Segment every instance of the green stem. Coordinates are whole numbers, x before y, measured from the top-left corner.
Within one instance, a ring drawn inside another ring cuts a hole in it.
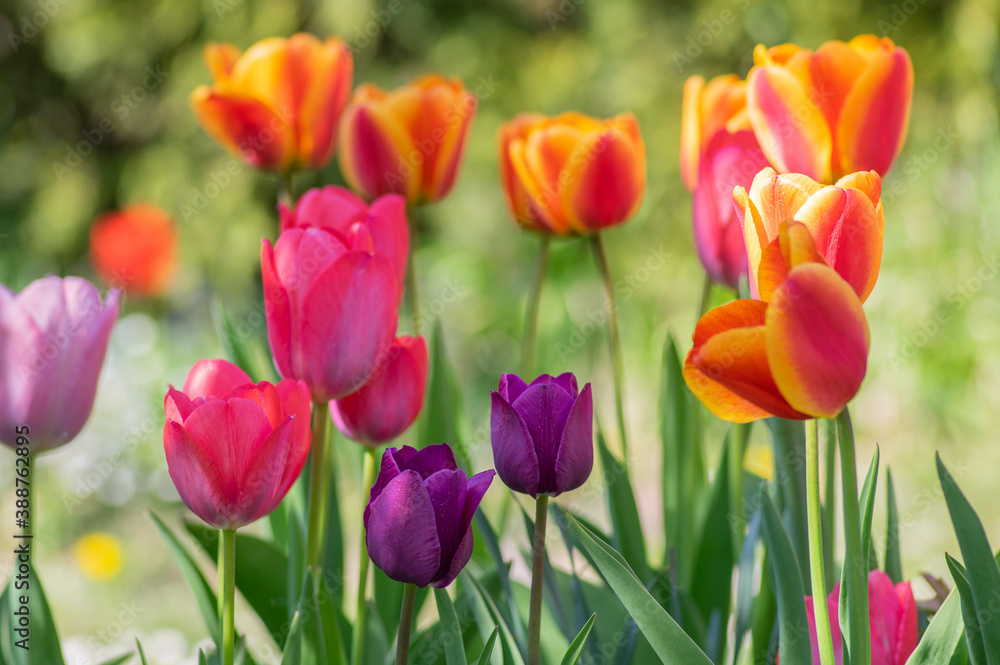
[[[828,587],[832,587],[836,581],[836,576],[834,556],[836,515],[836,466],[837,444],[837,426],[835,420],[825,419],[820,424],[820,434],[821,444],[825,452],[825,471],[823,513],[824,560],[826,565],[825,578]]]
[[[324,553],[326,517],[326,509],[328,502],[328,486],[326,479],[328,471],[327,454],[330,448],[327,435],[329,429],[329,405],[325,402],[318,402],[314,404],[313,421],[313,437],[308,511],[307,564],[312,570],[315,579],[320,579],[320,570]]]
[[[218,618],[220,627],[223,620],[224,606],[224,594],[220,591],[225,588],[225,540],[221,535],[218,544],[217,565],[218,579],[218,587],[220,590],[217,600]]]
[[[602,276],[608,302],[608,333],[613,366],[613,379],[615,394],[616,411],[623,462],[627,465],[628,451],[623,401],[624,371],[618,323],[618,315],[615,300],[615,288],[600,233],[596,233],[591,236],[591,243],[597,264]]]
[[[410,233],[407,271],[405,280],[407,296],[414,333],[419,335],[419,313],[418,292],[415,257],[419,244],[419,220],[416,207],[409,207],[408,215]]]
[[[852,662],[868,662],[870,649],[868,595],[868,556],[862,552],[861,520],[858,491],[855,448],[852,424],[848,409],[844,408],[836,420],[840,447],[843,490],[843,507],[844,519],[847,613],[846,631],[848,639],[847,646]]]
[[[223,597],[222,608],[222,645],[223,665],[233,665],[234,661],[235,571],[235,561],[236,529],[223,530],[221,534],[224,552],[223,561],[223,584],[219,595]]]
[[[711,278],[706,271],[699,303],[698,314],[698,320],[707,312],[711,298],[713,283]]]
[[[406,665],[407,663],[412,622],[416,592],[416,586],[411,583],[405,583],[404,588],[399,626],[397,636],[397,645],[395,665]]]
[[[541,659],[541,648],[540,641],[545,553],[545,534],[547,518],[548,495],[540,495],[536,501],[536,513],[534,527],[534,536],[528,636],[528,656],[527,665],[540,665]]]
[[[291,208],[294,204],[295,200],[294,191],[294,172],[289,170],[280,174],[280,184],[278,197],[280,202],[283,203]]]
[[[806,458],[807,517],[810,561],[810,574],[821,665],[835,665],[830,620],[828,610],[823,558],[819,472],[818,422],[814,418],[805,421]]]
[[[541,293],[548,261],[550,239],[548,235],[543,235],[541,239],[534,281],[529,297],[525,318],[525,327],[522,342],[522,373],[526,377],[531,375],[534,357],[538,315]]]
[[[367,587],[370,564],[364,533],[363,532],[360,546],[359,575],[356,618],[355,623],[355,636],[352,642],[352,656],[350,662],[354,665],[361,665],[363,656],[364,643],[367,615]],[[363,491],[367,493],[375,483],[378,465],[377,448],[366,448],[364,454]]]

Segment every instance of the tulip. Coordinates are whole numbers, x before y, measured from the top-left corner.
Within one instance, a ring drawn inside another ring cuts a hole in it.
[[[683,372],[687,385],[715,416],[740,424],[769,416],[791,419],[834,418],[859,390],[866,371],[871,336],[861,303],[853,288],[825,262],[812,244],[809,232],[801,223],[785,224],[775,245],[776,254],[790,258],[780,269],[785,277],[771,290],[769,301],[738,300],[710,311],[699,320],[693,335],[694,344],[685,361]]]
[[[346,188],[331,186],[311,189],[303,194],[294,208],[290,209],[283,204],[279,204],[282,231],[293,228],[317,227],[330,229],[346,236],[356,233],[359,226],[365,227],[372,238],[374,249],[390,258],[398,276],[401,289],[405,278],[409,248],[409,230],[406,213],[406,201],[400,195],[390,194],[378,198],[368,205]]]
[[[314,402],[322,404],[360,389],[374,372],[379,355],[390,348],[395,335],[400,297],[398,279],[391,259],[374,249],[372,236],[367,227],[355,225],[348,237],[327,228],[292,228],[283,232],[273,248],[268,240],[263,241],[261,258],[268,334],[274,361],[282,377],[302,380],[308,385]]]
[[[335,424],[344,435],[369,447],[376,447],[397,438],[411,426],[418,416],[423,405],[428,373],[428,356],[426,343],[423,337],[402,336],[397,338],[369,381],[357,391],[330,403],[331,415]]]
[[[576,378],[572,373],[565,373],[555,378],[548,375],[539,376],[529,386],[515,374],[503,374],[497,391],[491,391],[491,430],[495,467],[502,482],[513,490],[536,498],[540,495],[556,496],[581,486],[589,477],[593,464],[593,404],[590,383],[586,384],[582,391],[578,390]]]
[[[94,402],[100,370],[106,353],[111,330],[119,314],[120,291],[116,289],[109,292],[103,303],[97,289],[89,282],[81,278],[48,276],[33,282],[17,295],[0,284],[0,442],[14,448],[19,434],[27,434],[33,453],[44,452],[68,443],[77,436],[90,415]]]
[[[884,177],[901,150],[908,126],[913,86],[913,67],[907,52],[885,37],[861,35],[848,42],[832,41],[825,43],[815,53],[788,43],[768,50],[759,44],[754,53],[754,66],[747,78],[746,104],[751,123],[766,156],[779,172],[802,173],[827,184],[847,173],[873,170]]]
[[[645,148],[635,116],[628,112],[606,120],[597,119],[569,111],[553,119],[533,114],[521,115],[500,128],[500,153],[501,175],[509,209],[515,221],[524,228],[547,234],[566,236],[587,235],[625,222],[636,213],[641,203],[646,183]]]
[[[752,130],[746,111],[746,82],[735,75],[729,74],[716,77],[706,84],[702,76],[690,76],[684,84],[682,106],[680,160],[681,175],[685,185],[690,192],[694,192],[698,183],[702,157],[706,146],[720,133],[732,135]]]
[[[201,398],[205,399],[224,398],[235,389],[253,382],[249,375],[233,363],[225,360],[217,360],[203,359],[195,364],[189,372],[185,381],[182,392],[191,399]],[[309,450],[311,443],[311,430],[310,423],[312,407],[308,388],[303,382],[286,379],[274,384],[281,402],[282,416],[295,415],[295,449]]]
[[[286,414],[278,388],[266,382],[240,384],[222,397],[192,397],[171,387],[165,398],[164,446],[169,474],[186,506],[209,525],[227,531],[241,527],[269,514],[279,505],[299,475],[305,463],[310,448],[297,436],[296,421],[306,417],[302,410]],[[303,385],[297,400],[300,404],[307,399]]]
[[[883,245],[884,213],[880,199],[881,179],[876,172],[853,173],[842,178],[833,186],[824,186],[801,174],[776,174],[773,169],[765,168],[754,179],[749,194],[740,186],[734,190],[733,197],[742,226],[748,255],[751,296],[768,300],[767,291],[775,285],[773,273],[774,261],[768,261],[767,247],[775,241],[784,222],[794,220],[805,225],[811,236],[811,242],[827,264],[849,283],[863,303],[874,288],[879,272]]]
[[[381,468],[364,512],[367,551],[373,563],[393,580],[422,587],[430,585],[441,589],[451,583],[470,559],[473,546],[472,518],[493,479],[494,470],[483,471],[467,479],[465,472],[457,468],[453,453],[447,444],[437,444],[418,451],[408,446],[387,449],[382,457]]]
[[[470,126],[477,108],[477,99],[457,80],[432,74],[423,76],[400,88],[387,92],[371,84],[362,85],[355,91],[341,121],[339,158],[342,172],[352,188],[369,200],[388,193],[396,193],[404,196],[410,206],[439,201],[451,191],[458,172]]]
[[[127,294],[140,297],[158,295],[166,289],[176,267],[177,232],[170,218],[165,211],[152,205],[136,204],[115,212],[105,213],[96,220],[90,231],[90,258],[95,270],[106,283],[123,288]]]
[[[332,38],[322,41],[309,34],[299,33],[287,39],[274,37],[259,41],[242,54],[232,44],[209,44],[204,51],[205,60],[214,80],[213,86],[200,86],[192,92],[190,102],[203,128],[214,138],[255,168],[288,172],[295,169],[318,169],[326,165],[333,155],[336,125],[346,105],[352,84],[353,63],[350,49],[340,39]]]

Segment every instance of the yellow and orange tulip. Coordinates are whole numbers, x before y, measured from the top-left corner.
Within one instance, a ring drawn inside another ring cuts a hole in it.
[[[801,173],[827,184],[847,173],[873,170],[884,176],[901,150],[909,121],[913,84],[913,67],[907,52],[888,39],[862,34],[849,42],[829,41],[814,52],[791,44],[785,44],[768,49],[759,44],[754,53],[755,64],[747,78],[746,104],[750,121],[765,154],[779,172]]]
[[[604,121],[574,112],[568,112],[554,118],[533,114],[520,115],[501,127],[499,138],[501,176],[509,209],[516,222],[524,228],[542,233],[565,236],[590,234],[625,222],[635,214],[641,204],[646,184],[646,155],[637,119],[630,113],[624,113]]]
[[[828,265],[813,245],[809,230],[799,222],[783,223],[774,242],[776,258],[785,277],[772,289],[769,301],[742,299],[711,310],[699,320],[693,336],[694,345],[687,357],[682,371],[688,386],[713,414],[725,420],[741,423],[772,416],[789,419],[834,418],[859,390],[866,372],[870,341],[869,330],[861,302],[853,288]]]
[[[210,86],[200,86],[192,92],[190,102],[203,128],[219,143],[239,155],[253,167],[270,170],[318,169],[326,165],[332,157],[335,145],[337,123],[349,97],[352,84],[353,62],[350,50],[340,39],[331,37],[322,42],[311,34],[300,33],[288,38],[267,38],[255,44],[242,54],[232,44],[210,44],[205,49],[204,57],[215,82]]]
[[[746,82],[733,74],[717,76],[707,83],[702,76],[692,76],[684,83],[682,109],[680,157],[680,168],[683,181],[689,191],[694,192],[697,186],[702,154],[709,143],[722,131],[732,135],[745,131],[753,131],[746,109]]]
[[[388,193],[402,194],[411,206],[435,202],[446,196],[454,185],[463,154],[466,138],[477,108],[477,98],[458,80],[432,74],[423,76],[400,88],[387,92],[371,84],[362,85],[355,92],[344,114],[339,133],[339,161],[344,177],[353,189],[369,200]]]
[[[764,168],[754,179],[749,193],[740,186],[735,189],[733,195],[737,214],[742,224],[749,265],[749,280],[752,296],[766,301],[784,276],[775,259],[776,246],[768,249],[777,240],[782,223],[792,220],[801,222],[810,234],[809,246],[848,283],[863,303],[874,288],[879,272],[883,246],[884,216],[881,200],[881,179],[875,171],[853,173],[842,178],[833,186],[824,186],[802,174],[777,174],[772,168]]]

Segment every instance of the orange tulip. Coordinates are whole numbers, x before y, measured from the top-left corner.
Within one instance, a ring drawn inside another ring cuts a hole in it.
[[[134,204],[119,211],[102,214],[94,223],[90,232],[90,259],[95,270],[105,282],[113,286],[124,288],[127,293],[136,296],[151,296],[161,294],[168,285],[176,265],[177,232],[168,214],[155,206],[144,204]]]
[[[214,80],[213,86],[200,86],[193,91],[190,101],[201,125],[212,137],[256,168],[286,171],[303,168],[317,169],[326,165],[333,155],[336,125],[347,102],[352,84],[353,63],[350,50],[340,39],[330,38],[322,42],[311,34],[299,33],[287,39],[274,37],[259,41],[242,54],[232,44],[210,44],[205,48],[204,57]]]
[[[720,131],[732,134],[752,129],[746,110],[746,82],[733,74],[714,77],[708,84],[702,76],[691,76],[684,84],[683,94],[681,128],[680,167],[683,181],[689,191],[694,192],[698,184],[699,166],[703,150]]]
[[[752,297],[766,300],[784,275],[774,272],[774,261],[768,258],[768,247],[776,240],[782,223],[793,220],[803,223],[811,235],[810,241],[824,261],[848,282],[863,303],[874,287],[879,273],[883,243],[884,215],[880,199],[881,179],[875,171],[854,173],[841,178],[834,186],[824,186],[801,174],[779,174],[767,167],[754,178],[749,194],[740,186],[733,193],[737,214],[743,227],[749,263],[749,280]]]
[[[388,193],[402,194],[410,205],[431,203],[444,198],[453,187],[460,165],[468,132],[478,104],[476,97],[465,89],[461,81],[432,74],[420,77],[408,85],[388,92],[370,84],[361,85],[355,92],[341,122],[339,158],[341,169],[351,187],[369,200]]]
[[[754,53],[755,65],[747,77],[747,107],[751,123],[765,154],[778,171],[802,173],[826,184],[846,173],[873,170],[884,176],[901,150],[908,126],[913,86],[913,67],[907,52],[888,39],[862,34],[849,42],[833,41],[825,43],[815,53],[788,43],[768,50],[759,44]]]
[[[635,116],[627,112],[604,121],[573,112],[567,112],[553,119],[534,114],[520,115],[500,128],[501,175],[509,209],[516,222],[523,227],[538,232],[565,236],[590,234],[625,222],[635,214],[641,204],[646,184],[645,148]]]
[[[851,286],[823,261],[804,225],[793,221],[782,225],[775,243],[776,261],[786,276],[772,289],[770,301],[742,299],[711,310],[699,320],[693,336],[694,346],[687,356],[683,371],[687,385],[714,415],[738,424],[774,415],[785,419],[830,418],[836,416],[858,391],[865,376],[870,345],[869,329],[860,300]]]

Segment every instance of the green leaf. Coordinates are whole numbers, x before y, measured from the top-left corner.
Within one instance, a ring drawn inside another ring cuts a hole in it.
[[[972,665],[992,665],[986,653],[985,639],[975,606],[975,602],[968,578],[966,569],[957,561],[946,553],[946,560],[955,583],[955,588],[961,599],[961,605],[967,646]]]
[[[735,429],[731,428],[726,438],[719,466],[714,477],[707,511],[701,529],[701,536],[696,553],[690,592],[702,615],[707,619],[716,612],[720,618],[729,616],[734,563],[733,532],[730,524],[731,514],[730,492],[728,468],[730,457],[736,454],[733,449],[738,446]]]
[[[771,570],[771,578],[777,601],[779,629],[779,649],[782,655],[782,662],[793,663],[811,663],[812,659],[807,616],[804,599],[805,593],[796,555],[787,532],[770,496],[766,492],[763,496],[762,514],[764,530]],[[762,647],[755,645],[755,649],[760,651]]]
[[[289,514],[291,518],[288,522],[289,531],[288,550],[288,558],[286,564],[285,591],[285,609],[286,617],[283,625],[289,625],[299,604],[301,591],[305,573],[305,557],[306,545],[302,523],[298,516],[297,512],[293,510]],[[283,644],[287,637],[277,641],[279,646]]]
[[[330,579],[324,570],[324,576],[320,581],[318,599],[320,619],[323,631],[323,639],[328,661],[326,665],[345,665],[347,661],[345,654],[346,647],[344,643],[340,629],[340,622],[341,614],[340,610],[339,577],[335,580],[334,584],[330,584]]]
[[[15,557],[11,577],[3,596],[3,605],[0,616],[0,623],[4,626],[1,634],[3,658],[12,665],[62,665],[64,661],[59,636],[40,581],[34,568],[30,563],[21,563]],[[19,542],[28,542],[30,547],[34,547],[33,540],[26,539]],[[21,625],[22,620],[28,625]]]
[[[688,388],[683,378],[680,352],[672,334],[668,334],[662,354],[662,375],[660,392],[661,442],[663,451],[662,468],[664,526],[667,550],[677,547],[687,529],[684,522],[689,519],[690,511],[683,504],[685,496],[684,488],[686,484],[684,475],[689,441],[689,421],[692,416],[689,412]]]
[[[478,661],[478,665],[487,665],[489,662],[495,647],[499,632],[499,626],[496,626],[485,645]]]
[[[965,631],[962,614],[960,592],[953,590],[934,616],[918,645],[916,649],[906,662],[906,665],[939,665],[949,663],[963,641]]]
[[[212,304],[211,312],[214,324],[228,360],[238,366],[255,381],[266,380],[275,383],[277,377],[269,360],[270,354],[262,350],[262,333],[244,322],[237,322],[220,299],[215,299]]]
[[[136,639],[136,645],[139,657],[142,665],[148,665],[144,652],[143,647],[137,637]]]
[[[344,550],[343,527],[340,509],[341,495],[338,489],[339,474],[342,470],[338,454],[338,449],[337,440],[339,432],[329,420],[326,424],[330,437],[326,458],[327,464],[328,504],[326,508],[326,522],[324,534],[324,555],[322,569],[342,580],[344,573]],[[346,449],[353,454],[361,453],[361,447],[349,442]],[[342,585],[336,585],[335,595],[339,600],[342,590]],[[303,508],[303,515],[307,512],[308,508]]]
[[[133,658],[134,654],[130,653],[126,653],[114,658],[113,658],[103,662],[101,665],[121,665],[129,661]]]
[[[755,574],[756,545],[760,538],[761,520],[760,511],[754,513],[749,523],[746,537],[743,541],[739,558],[737,564],[737,577],[735,607],[735,631],[733,643],[734,654],[733,661],[737,661],[743,642],[744,635],[750,630],[753,612],[755,606],[753,592],[755,581]]]
[[[710,660],[649,593],[619,553],[596,537],[574,518],[570,523],[583,546],[591,555],[597,564],[598,569],[636,623],[664,665],[710,665]]]
[[[868,599],[868,583],[871,519],[874,493],[862,488],[859,506],[856,470],[857,466],[853,430],[849,412],[846,407],[837,418],[842,474],[845,542],[846,549],[838,611],[844,646],[844,662],[859,665],[868,661],[870,654],[870,643]],[[865,483],[865,488],[872,487],[877,470],[878,452],[877,447]]]
[[[594,613],[580,631],[569,647],[561,662],[561,665],[575,665],[583,651],[584,646],[594,624],[596,617],[596,613]]]
[[[288,614],[286,605],[287,599],[288,559],[275,545],[253,536],[237,533],[235,584],[240,592],[263,622],[273,638],[279,645],[283,643]],[[219,531],[197,523],[185,522],[185,527],[211,558],[218,552]]]
[[[524,665],[524,662],[511,634],[492,599],[484,588],[466,569],[460,574],[468,597],[472,604],[481,633],[485,637],[487,626],[493,626],[499,629],[499,638],[501,649],[502,661],[503,665]]]
[[[825,493],[822,509],[822,515],[821,522],[822,526],[824,566],[825,579],[827,588],[832,588],[836,581],[836,560],[834,552],[834,548],[836,541],[836,469],[837,444],[837,424],[835,419],[820,419],[818,425],[821,449],[825,451],[825,480],[824,485]]]
[[[633,570],[644,584],[653,576],[647,562],[644,536],[627,467],[607,447],[602,429],[598,425],[597,432],[597,441],[607,494],[612,526],[613,542]]]
[[[504,561],[497,536],[483,510],[479,509],[475,514],[474,521],[481,537],[476,540],[482,540],[493,560],[503,594],[507,601],[507,606],[502,613],[510,628],[517,644],[522,645],[526,650],[527,642],[527,636],[526,629],[517,612],[513,591],[509,576],[509,565]]]
[[[887,468],[887,528],[885,550],[884,570],[895,585],[903,580],[902,568],[897,504],[894,484],[891,469]]]
[[[435,589],[434,594],[443,635],[450,635],[452,639],[446,640],[442,639],[445,653],[446,665],[466,665],[465,652],[461,628],[456,611],[448,593],[447,589]]]
[[[991,606],[1000,595],[1000,571],[981,522],[973,509],[937,455],[937,465],[939,477],[968,574],[968,580],[976,616],[996,616],[995,608]],[[987,665],[1000,665],[1000,630],[992,628],[981,635]]]
[[[777,483],[778,495],[775,500],[786,520],[787,534],[793,547],[800,572],[803,576],[802,583],[803,589],[810,586],[809,573],[808,540],[806,510],[805,463],[805,443],[804,430],[801,421],[792,421],[772,417],[765,421],[771,431],[774,451],[775,478],[781,481]]]
[[[156,528],[164,540],[171,555],[192,592],[194,596],[209,634],[218,641],[220,630],[218,615],[218,609],[216,596],[196,563],[185,548],[173,533],[157,515],[150,510],[150,516]]]
[[[459,435],[458,426],[460,410],[459,395],[451,368],[447,358],[441,321],[437,318],[434,323],[430,344],[430,369],[424,407],[419,424],[419,447],[448,442],[455,450],[460,466],[469,468],[468,452]]]
[[[868,473],[863,484],[859,500],[862,508],[861,539],[863,560],[868,561],[868,572],[879,569],[876,555],[872,546],[872,529],[875,497],[877,492],[878,472],[880,456],[880,449],[876,443],[875,449]]]
[[[544,589],[543,598],[568,641],[574,637],[570,629],[569,620],[564,607],[561,590],[556,579],[555,571],[551,564],[547,550],[544,554],[543,571],[543,585]],[[523,507],[518,504],[525,526],[526,534],[528,543],[534,543],[534,521]],[[530,569],[533,564],[530,552],[523,550],[525,565]]]
[[[286,663],[297,665],[327,665],[324,631],[320,612],[316,611],[319,606],[314,579],[311,570],[306,570],[300,600],[284,649],[281,664],[285,665],[287,658],[294,658]]]
[[[200,649],[199,650],[199,665],[208,665],[208,660],[204,651]]]

